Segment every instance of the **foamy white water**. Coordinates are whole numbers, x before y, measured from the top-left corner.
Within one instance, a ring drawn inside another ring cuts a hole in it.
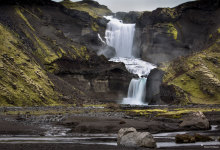
[[[115,48],[116,52],[116,58],[112,58],[108,61],[119,62],[123,62],[130,73],[137,74],[139,77],[139,79],[132,79],[129,86],[127,98],[123,98],[122,104],[138,105],[142,105],[146,104],[144,102],[146,94],[146,87],[147,77],[152,69],[156,68],[156,66],[150,63],[143,61],[140,59],[134,57],[132,49],[133,49],[133,44],[135,29],[135,24],[123,24],[123,22],[122,21],[112,17],[113,16],[105,16],[106,19],[110,20],[108,24],[107,23],[107,27],[105,35],[107,45],[108,45]]]
[[[122,21],[112,17],[113,16],[105,16],[106,20],[107,19],[111,21],[107,24],[107,27],[105,35],[107,45],[114,47],[116,51],[116,56],[119,57],[131,57],[133,56],[132,53],[133,42],[135,30],[135,24],[123,24],[123,22]]]
[[[155,67],[157,66],[152,64],[137,58],[129,58],[119,57],[115,57],[113,58],[112,58],[108,61],[119,62],[123,62],[125,65],[127,70],[131,73],[136,74],[141,78],[143,76],[148,76],[151,70],[155,68],[157,68]]]

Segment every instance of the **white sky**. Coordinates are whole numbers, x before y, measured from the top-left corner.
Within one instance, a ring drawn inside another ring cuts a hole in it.
[[[97,1],[101,4],[105,5],[114,12],[123,11],[127,12],[130,11],[150,11],[154,10],[159,7],[174,7],[180,4],[184,3],[188,1],[194,1],[192,0],[95,0]],[[53,0],[56,1],[62,1],[60,0]],[[78,0],[71,0],[74,1],[80,1]]]

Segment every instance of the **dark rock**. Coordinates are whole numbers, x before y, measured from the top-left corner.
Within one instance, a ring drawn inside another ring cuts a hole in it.
[[[73,9],[68,9],[65,7],[61,5],[60,6],[61,10],[68,15],[74,18],[77,18],[85,22],[90,22],[90,24],[93,19],[89,14],[90,13],[84,12],[86,11],[81,11]]]
[[[167,132],[179,131],[180,130],[179,126],[179,122],[178,121],[170,123],[163,120],[161,121],[150,121],[146,123],[146,128],[145,130],[151,133]]]
[[[182,134],[183,135],[177,134],[179,135],[176,135],[175,139],[176,143],[190,143],[201,142],[205,142],[212,141],[214,140],[210,137],[205,135],[195,134],[196,135]]]
[[[162,84],[162,80],[164,73],[164,72],[156,68],[152,70],[147,78],[146,91],[146,97],[145,101],[149,103],[147,104],[153,105],[157,104],[161,104],[160,95],[160,85]]]
[[[192,54],[195,51],[200,51],[208,45],[209,43],[208,39],[210,34],[214,31],[215,25],[219,26],[220,22],[219,21],[220,19],[218,11],[219,9],[219,0],[214,0],[210,1],[200,0],[202,1],[189,2],[181,5],[174,8],[159,8],[151,12],[144,12],[140,17],[137,22],[137,28],[140,32],[138,36],[141,37],[139,45],[138,45],[141,50],[141,58],[145,60],[156,64],[159,63],[173,60],[180,56],[184,56]]]
[[[167,104],[180,104],[184,105],[190,102],[190,99],[188,94],[180,88],[174,85],[167,85],[166,83],[162,83],[160,87],[160,96],[161,100]]]
[[[121,20],[125,23],[136,23],[138,19],[141,15],[141,12],[129,11],[131,12],[126,13],[128,12],[117,12],[115,15],[115,17],[119,19],[120,20]]]
[[[34,4],[45,5],[51,4],[55,3],[50,0],[0,0],[0,4],[13,4],[11,5],[19,4],[34,5]]]
[[[197,142],[205,142],[212,141],[214,140],[210,137],[205,135],[198,134],[193,135],[195,136],[196,143]]]
[[[97,21],[98,25],[106,28],[107,27],[107,23],[110,21],[104,18],[98,18]]]
[[[56,61],[56,63],[59,67],[59,69],[56,73],[56,75],[60,77],[70,84],[75,85],[77,85],[77,88],[83,91],[88,94],[92,98],[104,101],[107,100],[114,100],[121,99],[127,95],[127,91],[130,81],[133,76],[133,75],[128,72],[125,67],[124,64],[120,63],[116,63],[110,62],[104,57],[100,57],[94,56],[95,57],[91,57],[89,61],[75,61],[68,58],[63,58]]]
[[[116,56],[116,53],[115,48],[105,45],[98,51],[98,55],[103,55],[107,58],[112,58]]]
[[[183,135],[177,134],[175,138],[175,142],[178,143],[193,143],[197,142],[195,141],[195,137],[187,134],[181,134]]]

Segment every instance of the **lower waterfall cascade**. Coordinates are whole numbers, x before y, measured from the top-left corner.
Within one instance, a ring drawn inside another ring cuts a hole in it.
[[[135,29],[135,24],[124,24],[122,21],[112,17],[113,16],[106,16],[105,19],[110,20],[107,26],[105,37],[107,45],[108,45],[115,48],[116,52],[116,57],[110,59],[109,61],[118,62],[122,62],[125,64],[126,68],[130,73],[136,74],[140,77],[137,79],[132,79],[129,85],[127,97],[123,99],[122,104],[139,105],[144,105],[148,104],[144,102],[146,94],[146,89],[147,77],[152,69],[156,68],[156,66],[150,63],[144,61],[140,59],[133,56],[133,44]]]

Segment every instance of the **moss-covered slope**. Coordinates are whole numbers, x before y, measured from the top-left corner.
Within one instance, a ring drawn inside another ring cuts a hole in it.
[[[67,8],[76,10],[83,11],[89,13],[89,15],[90,15],[95,18],[100,17],[111,14],[112,13],[111,10],[109,10],[106,6],[102,5],[101,5],[97,2],[90,0],[85,0],[77,2],[73,2],[69,0],[64,0],[60,3],[63,5]]]
[[[45,71],[35,60],[31,58],[25,53],[24,48],[21,41],[18,39],[17,35],[1,24],[0,25],[0,72],[0,105],[8,105],[25,106],[30,105],[28,106],[41,105],[47,105],[56,104],[59,95],[54,89],[54,85],[47,76]]]
[[[163,79],[163,90],[168,89],[174,89],[174,94],[179,96],[179,100],[176,101],[183,104],[190,103],[200,103],[209,104],[220,103],[220,45],[219,34],[218,30],[209,37],[214,38],[218,38],[209,46],[203,51],[192,55],[187,57],[180,58],[169,64],[167,64],[162,68],[166,73]],[[167,98],[169,97],[164,96],[164,101]],[[209,39],[212,40],[214,39]]]
[[[13,4],[8,6],[2,5],[1,8],[0,31],[0,86],[0,105],[3,106],[11,105],[18,106],[30,106],[49,105],[60,104],[62,98],[66,94],[60,89],[64,88],[58,86],[57,79],[47,75],[56,73],[59,69],[55,62],[57,60],[65,57],[69,59],[80,61],[88,61],[90,58],[87,48],[79,43],[64,35],[65,25],[62,28],[54,22],[50,21],[48,17],[54,17],[58,14],[57,21],[61,17],[64,19],[71,19],[71,17],[65,14],[55,6],[49,6],[39,5],[35,6],[31,5],[15,5]],[[66,93],[72,93],[70,103],[75,103],[80,95],[84,95],[73,85],[68,85],[69,91]],[[82,23],[81,19],[76,17],[78,24]],[[73,36],[78,36],[78,32],[73,32]],[[75,26],[79,31],[83,28]],[[76,23],[72,23],[73,27]]]
[[[53,2],[49,0],[46,1],[40,0],[22,1],[12,0],[0,0],[0,7],[0,106],[37,106],[44,105],[69,104],[81,104],[86,103],[98,98],[102,100],[109,98],[116,99],[124,93],[126,94],[129,83],[132,75],[127,72],[124,65],[109,62],[106,58],[97,56],[94,51],[98,51],[103,46],[98,38],[98,31],[103,34],[105,30],[105,19],[101,21],[102,17],[95,17],[91,14],[83,11],[73,9],[69,9],[58,3]],[[93,7],[93,4],[86,2],[85,8],[89,7]],[[105,6],[96,6],[99,7],[105,9]],[[116,85],[121,82],[120,86]]]

